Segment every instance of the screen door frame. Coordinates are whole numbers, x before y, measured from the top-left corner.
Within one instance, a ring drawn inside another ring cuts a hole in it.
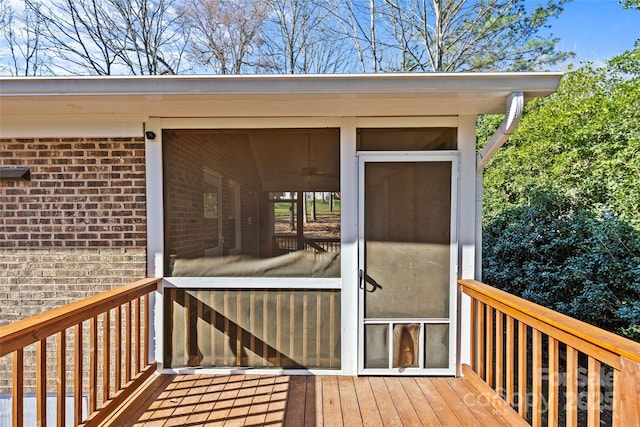
[[[365,309],[364,302],[365,291],[358,280],[358,375],[382,375],[413,376],[420,375],[443,376],[456,374],[457,332],[457,300],[458,242],[457,232],[458,214],[458,188],[460,155],[459,151],[415,152],[382,151],[376,152],[368,151],[356,153],[358,165],[358,266],[360,274],[365,273],[365,171],[367,163],[404,163],[431,162],[449,162],[451,166],[451,172],[449,266],[449,307],[448,318],[416,320],[391,319],[403,323],[420,323],[419,356],[419,367],[393,368],[365,368],[365,323],[381,324],[377,320],[365,319]],[[449,341],[448,368],[428,368],[424,366],[424,331],[425,325],[430,323],[440,325],[445,323],[449,325],[448,337]],[[389,364],[391,365],[391,356],[393,328],[389,326],[388,330]]]

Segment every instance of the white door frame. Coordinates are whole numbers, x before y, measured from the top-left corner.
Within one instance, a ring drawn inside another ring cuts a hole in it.
[[[358,269],[364,271],[364,222],[365,204],[364,195],[365,167],[366,163],[407,162],[451,162],[451,199],[450,238],[450,271],[449,318],[430,321],[411,320],[411,323],[421,323],[420,346],[420,367],[414,368],[364,369],[364,289],[358,288],[358,374],[373,375],[434,375],[456,375],[457,337],[457,283],[458,261],[458,240],[457,236],[458,214],[458,188],[460,155],[459,151],[403,152],[393,152],[381,151],[379,152],[357,152],[358,162]],[[424,324],[430,323],[449,324],[449,355],[447,368],[424,368],[423,346]],[[392,328],[389,328],[389,334],[392,335]],[[390,353],[392,345],[389,339]]]

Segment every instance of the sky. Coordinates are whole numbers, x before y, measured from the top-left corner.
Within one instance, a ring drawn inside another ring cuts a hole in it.
[[[564,6],[564,12],[557,19],[550,21],[551,27],[548,31],[560,39],[559,50],[573,51],[577,54],[571,62],[578,64],[584,60],[592,61],[598,64],[623,52],[632,49],[636,40],[640,38],[640,10],[632,9],[625,9],[618,4],[618,0],[574,0]],[[538,0],[530,0],[534,3],[538,3]]]
[[[550,20],[551,28],[544,30],[541,35],[546,36],[551,33],[560,39],[557,49],[565,51],[574,51],[577,55],[568,62],[578,64],[582,61],[591,61],[598,65],[627,50],[632,49],[636,40],[640,39],[640,10],[634,9],[624,9],[617,0],[572,0],[564,6],[564,11],[559,18]],[[539,4],[544,4],[548,0],[525,0],[527,6],[534,8]],[[25,0],[8,0],[15,6],[22,7]],[[561,71],[567,68],[568,63],[560,65]]]

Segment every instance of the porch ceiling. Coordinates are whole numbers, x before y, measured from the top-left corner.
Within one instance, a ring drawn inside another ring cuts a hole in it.
[[[44,119],[71,115],[78,119],[87,116],[105,115],[128,120],[144,120],[155,117],[262,117],[365,116],[450,115],[496,113],[504,113],[506,97],[513,92],[524,92],[526,100],[548,95],[556,90],[561,77],[561,73],[475,73],[441,74],[424,74],[339,75],[189,76],[13,78],[0,79],[0,124],[4,124],[9,120],[30,121],[37,117]]]

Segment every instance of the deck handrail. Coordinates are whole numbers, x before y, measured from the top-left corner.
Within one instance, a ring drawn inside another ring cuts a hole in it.
[[[472,299],[471,310],[471,361],[473,370],[526,420],[530,419],[532,425],[557,425],[561,402],[565,402],[565,412],[566,426],[576,426],[578,421],[578,407],[579,353],[587,356],[587,405],[585,409],[588,425],[599,425],[601,404],[605,390],[612,395],[611,421],[613,426],[640,425],[640,404],[638,396],[640,389],[640,344],[625,338],[518,297],[475,280],[458,280],[461,290]],[[602,365],[609,365],[613,371],[613,384],[605,384],[603,388]],[[543,393],[543,365],[547,371],[547,394]],[[546,398],[548,408],[542,408],[542,402]],[[547,358],[545,367],[542,360],[545,352]],[[543,336],[547,341],[547,347],[543,347]],[[563,344],[567,347],[562,352],[559,344]],[[558,365],[561,358],[565,366]],[[565,393],[565,398],[560,398],[561,393]]]
[[[465,293],[481,301],[480,294],[484,296],[546,323],[553,327],[568,333],[587,342],[640,363],[640,343],[628,339],[558,312],[523,299],[483,283],[473,280],[460,280],[459,282],[463,287]]]
[[[27,318],[0,327],[0,357],[4,356],[26,346],[52,335],[77,323],[91,318],[97,313],[102,313],[107,310],[111,309],[157,289],[159,279],[143,279],[87,298],[67,304]]]
[[[103,420],[156,371],[156,362],[149,361],[150,337],[149,323],[150,295],[157,290],[161,279],[151,278],[140,280],[0,327],[0,357],[12,354],[12,426],[23,426],[23,414],[25,347],[35,344],[35,362],[36,414],[38,425],[46,425],[47,365],[47,338],[56,336],[56,363],[57,425],[65,425],[65,398],[67,391],[67,329],[73,328],[74,424],[97,425]],[[88,412],[86,419],[82,412],[82,398],[85,391],[83,379],[85,368],[89,373]],[[84,367],[83,356],[88,356],[89,364]],[[102,379],[102,388],[98,388],[98,377]],[[83,327],[84,322],[88,324],[88,328]]]

